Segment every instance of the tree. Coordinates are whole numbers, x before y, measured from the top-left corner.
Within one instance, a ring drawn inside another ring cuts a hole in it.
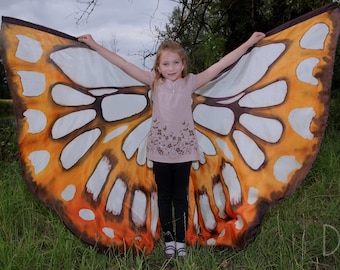
[[[271,0],[247,0],[243,1],[231,0],[178,0],[178,7],[175,8],[164,31],[158,31],[159,35],[158,40],[171,39],[179,41],[187,51],[191,64],[191,71],[198,72],[202,70],[242,43],[250,36],[253,31],[261,31],[266,32],[292,19],[331,2],[323,0],[300,0],[296,1],[288,0],[281,1]]]
[[[80,13],[80,15],[76,18],[77,24],[81,22],[81,21],[85,19],[87,21],[89,17],[95,8],[98,4],[99,0],[78,0],[75,2],[86,5],[85,6],[85,10],[84,8]]]
[[[0,99],[9,99],[11,98],[9,88],[8,88],[6,76],[4,67],[2,61],[2,59],[0,59],[0,93]]]

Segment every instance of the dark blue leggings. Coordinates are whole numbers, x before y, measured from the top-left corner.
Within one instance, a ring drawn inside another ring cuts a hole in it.
[[[191,162],[179,163],[164,163],[154,162],[154,165],[153,169],[158,190],[158,199],[159,215],[165,242],[172,241],[185,242],[185,233],[187,226],[188,205],[187,192],[190,174]],[[175,221],[175,229],[174,231],[173,221]],[[174,214],[174,220],[173,217],[173,212]]]

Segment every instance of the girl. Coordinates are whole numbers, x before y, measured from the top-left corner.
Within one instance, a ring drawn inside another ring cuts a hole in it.
[[[147,144],[147,158],[154,163],[153,169],[158,190],[158,197],[159,215],[165,242],[165,257],[172,258],[177,252],[177,256],[186,256],[185,234],[188,208],[187,193],[190,171],[192,161],[199,159],[199,155],[192,114],[191,101],[192,92],[210,81],[226,68],[234,63],[252,46],[265,36],[262,32],[255,32],[246,42],[225,56],[219,61],[200,73],[196,75],[187,72],[187,59],[184,49],[177,43],[173,41],[165,41],[159,47],[152,72],[143,70],[95,42],[89,34],[80,36],[79,41],[83,42],[99,53],[99,54],[137,80],[151,87],[153,100],[152,123]],[[174,207],[174,220],[172,215]],[[172,227],[175,220],[175,228]]]

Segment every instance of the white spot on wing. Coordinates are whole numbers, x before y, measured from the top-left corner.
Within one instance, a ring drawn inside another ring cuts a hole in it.
[[[97,128],[83,133],[81,134],[73,140],[67,145],[66,145],[61,154],[60,158],[62,165],[65,169],[70,169],[73,165],[77,163],[90,148],[95,142],[97,140],[101,133],[100,129]]]
[[[50,56],[50,57],[62,71],[76,83],[88,88],[105,87],[121,87],[143,85],[131,77],[114,65],[102,57],[96,52],[86,48],[72,48],[68,48],[54,52]],[[69,63],[76,63],[76,68],[75,65]],[[68,58],[68,62],[64,60]]]
[[[225,219],[227,216],[225,211],[226,201],[225,195],[223,191],[222,183],[220,182],[219,182],[213,186],[214,202],[215,200],[216,205],[219,210],[219,212],[218,216],[223,219]]]
[[[246,94],[243,92],[233,97],[229,98],[225,100],[221,100],[216,103],[220,104],[229,104],[233,103],[238,100],[243,96]]]
[[[103,96],[103,95],[116,93],[119,90],[117,89],[111,89],[107,88],[109,89],[101,88],[103,89],[92,89],[87,92],[90,92],[92,95],[97,96]]]
[[[132,220],[136,226],[140,227],[145,225],[146,217],[146,206],[147,202],[146,195],[140,190],[135,190],[132,204],[131,208],[131,212]]]
[[[30,97],[37,96],[38,96],[42,94],[45,91],[46,85],[45,75],[42,73],[30,71],[18,71],[19,77],[20,75],[23,91],[22,95]]]
[[[142,95],[130,94],[115,94],[117,95],[106,96],[102,101],[101,105],[102,109],[103,117],[106,121],[115,121],[130,117],[137,114],[141,112],[146,108],[147,102],[146,98]]]
[[[129,127],[127,126],[123,126],[121,127],[120,127],[114,130],[107,134],[103,142],[106,143],[111,140],[117,137],[123,133],[125,132],[125,130]]]
[[[198,211],[196,203],[195,205],[194,214],[193,218],[194,226],[195,229],[197,234],[201,233],[200,232],[200,226],[198,220]]]
[[[210,139],[208,137],[197,130],[195,130],[196,135],[199,147],[202,152],[208,155],[216,155],[216,151],[214,146]]]
[[[320,50],[324,48],[324,44],[327,36],[329,33],[329,29],[327,25],[323,23],[318,23],[314,25],[305,33],[300,42],[300,46],[303,48],[313,50]]]
[[[137,241],[142,241],[143,237],[142,239],[142,236],[138,235],[134,237],[134,240]]]
[[[150,227],[152,235],[155,237],[156,234],[159,217],[158,199],[158,197],[157,192],[152,192],[151,195],[151,223]]]
[[[213,238],[209,238],[211,239],[208,239],[206,243],[208,244],[206,245],[213,246],[216,244],[216,240]]]
[[[82,127],[92,121],[96,116],[96,111],[92,109],[87,109],[89,110],[76,111],[59,118],[54,124],[51,131],[53,139],[57,139],[61,138]]]
[[[296,133],[300,135],[302,137],[309,140],[313,139],[314,135],[311,133],[310,129],[310,125],[312,121],[313,118],[316,114],[313,108],[298,108],[291,111],[288,118],[289,122]]]
[[[263,140],[271,143],[275,143],[278,142],[281,137],[283,131],[283,127],[279,120],[252,115],[250,114],[242,114],[239,119],[239,122],[252,133],[257,136]]]
[[[216,79],[195,91],[195,93],[208,97],[217,98],[234,97],[261,79],[267,71],[269,67],[282,53],[285,49],[285,45],[282,43],[274,43],[276,44],[271,44],[260,47],[253,48],[250,53],[243,56],[233,68]],[[244,76],[244,74],[248,74],[250,76]]]
[[[262,164],[263,164],[265,160],[265,156],[261,149],[259,148],[253,140],[242,132],[236,129],[233,133],[233,137],[240,152],[245,161],[251,168],[255,170],[259,169]]]
[[[276,162],[274,166],[274,174],[277,180],[281,182],[285,183],[289,180],[288,179],[289,174],[298,169],[302,167],[302,165],[296,160],[294,156],[281,156]]]
[[[152,161],[148,159],[147,158],[146,164],[147,162],[147,167],[149,168],[153,168],[153,161]]]
[[[229,194],[229,198],[231,205],[235,205],[241,202],[242,195],[241,190],[241,186],[236,172],[232,165],[228,163],[224,163],[223,166],[222,171],[222,175],[224,182],[228,188]]]
[[[318,84],[318,80],[313,76],[313,71],[314,67],[318,64],[320,60],[318,58],[312,57],[301,61],[296,70],[296,74],[298,78],[301,82],[307,83],[312,85],[316,85]]]
[[[38,133],[45,129],[47,123],[47,119],[44,113],[38,110],[31,109],[27,109],[23,114],[26,118],[29,127],[27,132],[33,134]]]
[[[76,90],[68,86],[61,84],[57,84],[52,88],[51,93],[52,98],[54,101],[56,103],[63,106],[77,106],[88,105],[94,103],[95,99],[95,98]]]
[[[71,201],[74,197],[76,190],[76,189],[75,185],[71,185],[73,184],[69,185],[63,190],[63,191],[61,195],[64,200],[67,201]]]
[[[139,148],[144,149],[144,144],[145,146],[147,136],[148,136],[151,125],[151,118],[149,118],[137,126],[134,130],[130,132],[126,139],[123,143],[122,149],[124,152],[127,159],[130,159],[133,155]],[[143,165],[146,162],[144,161]]]
[[[234,160],[234,157],[228,146],[226,142],[219,138],[218,139],[217,137],[216,142],[218,146],[227,158],[232,161]]]
[[[138,148],[137,159],[137,164],[142,165],[144,165],[146,162],[147,157],[146,156],[147,137],[146,135],[142,141],[141,139],[141,143]]]
[[[241,230],[243,228],[244,224],[244,222],[241,216],[239,215],[237,215],[237,221],[235,221],[235,228],[239,230]]]
[[[199,158],[198,160],[199,162],[194,162],[192,166],[195,170],[198,165],[198,169],[199,167],[199,163],[201,164],[205,164],[206,163],[206,159],[203,151],[199,146],[199,152],[198,150]]]
[[[120,215],[122,210],[123,204],[123,202],[127,188],[126,184],[119,178],[115,181],[115,183],[109,194],[107,203],[106,204],[106,210],[111,213],[115,215]]]
[[[198,170],[199,168],[199,162],[197,161],[193,161],[192,163],[192,167],[194,170]]]
[[[204,104],[200,104],[195,107],[193,113],[193,117],[195,122],[209,129],[222,135],[228,135],[234,123],[234,113],[229,108],[223,107],[217,107],[209,106]]]
[[[95,219],[95,214],[92,210],[88,209],[82,209],[79,212],[79,216],[84,220],[86,221],[90,221]]]
[[[273,106],[283,103],[287,94],[287,85],[286,81],[281,80],[271,84],[263,88],[254,91],[247,94],[239,100],[239,104],[241,107],[254,108],[259,108]]]
[[[102,227],[102,232],[108,237],[112,239],[113,237],[114,239],[114,231],[113,229],[108,227],[104,227],[103,229]]]
[[[226,232],[225,229],[226,228],[223,228],[218,237],[221,238],[223,238],[224,237]]]
[[[203,194],[199,196],[199,200],[201,212],[201,214],[203,218],[204,224],[206,228],[206,229],[211,230],[215,229],[215,228],[217,225],[214,215],[212,211],[209,203],[209,199],[207,195],[205,194]]]
[[[258,189],[257,189],[253,187],[249,187],[248,194],[248,204],[252,205],[253,204],[257,201],[258,197]]]
[[[109,173],[110,173],[112,167],[108,158],[104,156],[103,156],[97,165],[94,171],[90,177],[86,185],[87,191],[92,194],[93,194],[93,200],[95,200],[96,201],[105,183]]]
[[[46,168],[47,164],[48,165],[50,158],[50,154],[48,151],[44,150],[37,150],[39,151],[34,151],[29,154],[28,157],[28,158],[31,162],[34,168],[34,172],[36,175]]]
[[[43,52],[41,45],[38,41],[23,35],[16,35],[19,41],[16,53],[16,57],[24,61],[32,63],[36,63],[41,57]]]

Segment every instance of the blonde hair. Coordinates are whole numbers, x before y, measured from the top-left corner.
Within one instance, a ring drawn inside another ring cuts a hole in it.
[[[159,67],[161,54],[165,51],[170,51],[178,54],[180,57],[183,63],[184,67],[182,73],[182,77],[184,78],[188,73],[188,67],[187,69],[188,63],[188,59],[185,51],[183,47],[178,43],[174,41],[168,40],[163,42],[162,42],[157,51],[153,69],[155,73],[155,77],[152,86],[153,91],[155,89],[154,88],[159,79],[162,78],[162,74],[159,72],[158,67]]]

